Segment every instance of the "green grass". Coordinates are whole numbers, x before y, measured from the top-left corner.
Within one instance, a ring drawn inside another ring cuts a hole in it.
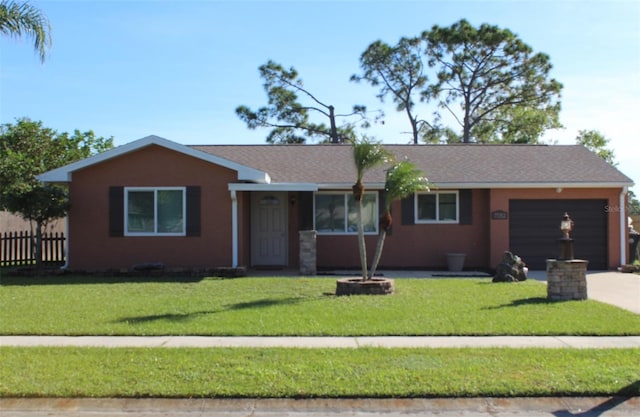
[[[1,279],[0,292],[0,334],[101,335],[184,335],[567,335],[576,334],[605,335],[640,334],[640,316],[596,301],[547,302],[545,285],[532,281],[515,284],[493,284],[487,279],[396,280],[397,293],[391,296],[335,297],[335,278],[259,278],[124,282],[114,278],[62,277]],[[581,350],[569,349],[281,349],[54,348],[46,347],[22,348],[0,347],[0,397],[294,397],[435,397],[601,395],[640,395],[640,349]]]
[[[63,276],[46,278],[3,278],[0,287],[0,334],[14,335],[314,335],[360,336],[365,335],[640,335],[640,316],[615,307],[594,301],[549,302],[546,298],[546,285],[534,281],[512,284],[492,284],[489,279],[396,279],[396,294],[388,296],[335,297],[335,278],[256,278],[185,280],[178,282],[164,281],[122,282],[115,278],[101,279]]]
[[[0,348],[0,397],[40,396],[51,397],[373,397],[404,397],[551,396],[640,395],[640,349],[588,350],[554,349],[392,349],[371,348],[351,349],[199,349],[27,348],[6,348]]]

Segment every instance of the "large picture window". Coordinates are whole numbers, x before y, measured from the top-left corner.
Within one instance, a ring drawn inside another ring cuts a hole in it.
[[[459,219],[458,192],[452,191],[441,191],[437,192],[421,193],[416,195],[415,205],[416,223],[458,223]]]
[[[185,236],[186,191],[184,187],[167,187],[165,188],[125,188],[125,234],[130,236],[139,235]]]
[[[353,234],[357,233],[357,207],[354,199],[352,193],[327,193],[323,192],[315,194],[314,209],[314,228],[318,233],[327,234]],[[366,192],[363,197],[363,209],[362,214],[364,229],[365,233],[377,233],[377,223],[378,203],[377,192]]]

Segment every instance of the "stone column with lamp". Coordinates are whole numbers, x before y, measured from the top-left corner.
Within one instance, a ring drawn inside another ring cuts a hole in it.
[[[547,298],[550,300],[587,300],[586,268],[587,270],[588,260],[582,260],[574,259],[574,240],[569,236],[574,227],[574,223],[567,212],[565,213],[560,224],[560,229],[562,232],[562,237],[558,240],[560,252],[558,259],[547,259]]]

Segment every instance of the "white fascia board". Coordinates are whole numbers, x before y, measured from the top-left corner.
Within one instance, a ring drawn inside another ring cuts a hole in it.
[[[430,189],[515,189],[524,188],[529,189],[533,188],[537,189],[550,188],[556,189],[561,188],[567,189],[572,188],[619,188],[631,186],[631,183],[610,183],[612,182],[595,183],[591,182],[587,183],[571,183],[567,182],[549,183],[534,182],[526,183],[500,183],[496,182],[480,183],[470,183],[466,182],[462,183],[442,183],[430,183]],[[321,183],[317,185],[319,190],[352,190],[352,184],[338,183]],[[374,190],[379,190],[384,189],[384,183],[365,183],[365,189]]]
[[[321,183],[317,185],[319,190],[351,190],[354,184],[338,183]],[[383,190],[385,183],[365,183],[364,186],[365,190]]]
[[[70,182],[72,177],[73,172],[146,147],[153,145],[161,146],[171,150],[233,170],[237,172],[239,180],[250,181],[261,183],[270,183],[271,179],[268,173],[245,166],[211,154],[153,135],[120,146],[90,157],[44,173],[37,177],[40,181],[49,183]]]
[[[229,191],[270,191],[274,192],[281,191],[310,191],[314,192],[318,190],[318,185],[314,183],[267,183],[269,184],[261,183],[230,183],[228,186]]]
[[[633,183],[611,182],[599,182],[595,183],[591,182],[569,182],[547,183],[542,182],[520,183],[499,183],[495,182],[485,183],[468,183],[431,183],[431,188],[454,189],[501,189],[536,188],[536,189],[549,188],[620,188],[629,186]]]

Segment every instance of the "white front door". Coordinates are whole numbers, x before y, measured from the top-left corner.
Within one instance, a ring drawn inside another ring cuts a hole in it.
[[[251,256],[253,266],[282,266],[287,265],[287,193],[279,192],[254,192],[252,195],[252,235],[251,239],[252,243],[252,249]]]

